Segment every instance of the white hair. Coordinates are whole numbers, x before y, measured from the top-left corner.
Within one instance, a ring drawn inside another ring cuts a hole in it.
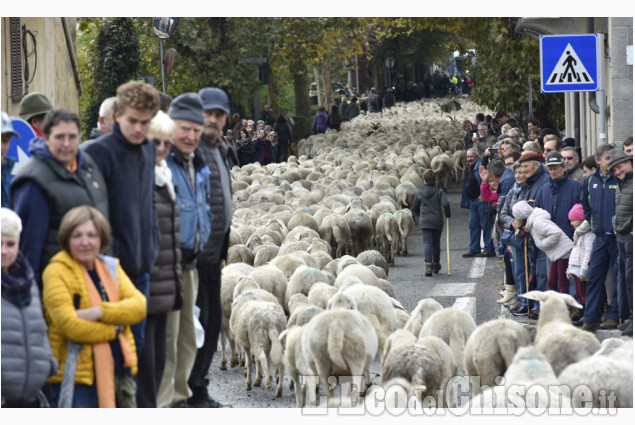
[[[20,218],[15,212],[8,208],[1,208],[0,213],[0,220],[1,233],[12,236],[19,237],[22,230],[22,223]]]
[[[149,129],[149,133],[160,134],[165,134],[171,137],[175,135],[176,126],[173,120],[163,111],[159,110],[151,121]]]

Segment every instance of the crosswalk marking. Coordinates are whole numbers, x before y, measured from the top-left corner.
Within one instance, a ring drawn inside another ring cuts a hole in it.
[[[457,296],[473,294],[477,283],[445,283],[441,284],[435,285],[432,289],[428,294],[429,297],[442,296]]]
[[[472,262],[472,265],[468,276],[472,279],[477,279],[483,277],[484,274],[487,257],[475,257]]]
[[[458,309],[462,310],[469,314],[474,318],[476,318],[476,297],[457,297],[452,307]]]

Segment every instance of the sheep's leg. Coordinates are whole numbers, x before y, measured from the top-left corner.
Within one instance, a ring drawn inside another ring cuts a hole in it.
[[[317,407],[317,400],[318,376],[311,375],[309,376],[305,376],[304,390],[306,399],[305,401],[309,407]]]
[[[244,358],[245,356],[246,368],[246,390],[249,390],[248,391],[252,389],[252,362],[251,355],[247,350],[243,350]]]
[[[256,376],[254,380],[254,386],[260,387],[259,386],[261,385],[262,381],[262,370],[263,366],[259,356],[254,355],[254,359],[253,360],[256,366]]]
[[[220,370],[227,370],[226,346],[226,335],[225,331],[221,329],[220,335],[221,349],[221,353],[222,353],[220,365]]]
[[[230,348],[231,348],[232,354],[230,363],[230,367],[232,368],[240,364],[241,362],[239,358],[239,351],[236,342],[230,331],[228,336]],[[241,366],[244,366],[244,362],[242,362]]]
[[[266,375],[266,389],[270,391],[273,389],[272,382],[272,377],[269,369],[269,365],[267,355],[264,349],[260,349],[258,357],[259,363],[261,366],[261,373],[263,370]]]
[[[304,406],[301,403],[301,394],[302,388],[299,380],[299,376],[297,372],[290,370],[289,373],[291,380],[290,388],[292,386],[293,386],[295,391],[296,401],[296,407],[300,408]]]
[[[281,363],[276,368],[278,376],[276,392],[276,397],[282,397],[283,383],[284,369],[284,365],[285,364]]]

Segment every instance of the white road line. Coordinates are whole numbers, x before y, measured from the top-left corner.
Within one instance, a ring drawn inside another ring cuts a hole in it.
[[[458,297],[452,307],[457,309],[462,310],[469,314],[475,319],[476,317],[476,297]]]
[[[487,257],[475,257],[472,262],[472,265],[468,276],[472,279],[477,279],[483,277],[484,274]]]
[[[435,285],[427,295],[428,297],[443,296],[463,296],[473,294],[477,283],[444,283],[442,284]]]

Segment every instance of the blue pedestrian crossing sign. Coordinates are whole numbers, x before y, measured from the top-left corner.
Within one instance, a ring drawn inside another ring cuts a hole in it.
[[[598,54],[601,50],[599,34],[571,34],[567,35],[540,35],[540,54],[541,88],[542,93],[575,92],[596,91],[600,90],[598,78],[599,65]]]

